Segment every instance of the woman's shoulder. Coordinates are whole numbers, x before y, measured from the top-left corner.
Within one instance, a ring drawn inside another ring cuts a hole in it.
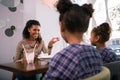
[[[41,45],[44,45],[45,44],[44,40],[42,40],[38,43]]]
[[[19,43],[25,43],[26,41],[26,39],[23,39],[18,42]]]
[[[27,42],[25,41],[27,40],[23,39],[19,41],[18,44],[18,45],[25,44]]]

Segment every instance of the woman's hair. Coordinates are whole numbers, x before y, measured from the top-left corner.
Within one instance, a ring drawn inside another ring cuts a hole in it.
[[[88,28],[89,22],[90,17],[92,17],[92,14],[94,11],[92,7],[92,4],[85,4],[81,6],[77,5],[79,4],[74,4],[69,0],[59,0],[56,6],[59,13],[60,13],[59,20],[60,21],[62,21],[69,32],[73,33],[76,32],[82,33],[86,32]]]
[[[95,35],[96,36],[100,36],[100,43],[103,43],[109,40],[111,32],[111,28],[108,23],[103,23],[98,26],[93,28],[92,31]]]
[[[41,26],[39,22],[40,21],[34,20],[31,20],[27,21],[27,22],[22,34],[23,34],[23,38],[26,39],[30,38],[30,33],[28,32],[28,28],[29,29],[33,26],[31,25],[36,25]],[[38,37],[36,40],[39,42],[41,42],[42,38],[41,39],[40,33]]]

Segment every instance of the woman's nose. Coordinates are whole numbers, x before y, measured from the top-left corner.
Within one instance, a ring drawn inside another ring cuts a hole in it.
[[[40,32],[38,31],[34,32],[38,34]]]

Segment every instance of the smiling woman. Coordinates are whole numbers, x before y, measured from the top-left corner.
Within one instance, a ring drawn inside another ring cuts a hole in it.
[[[31,20],[27,21],[26,25],[23,31],[23,38],[18,44],[16,49],[16,53],[14,58],[14,62],[15,61],[22,59],[24,60],[25,58],[25,52],[23,47],[22,46],[23,44],[25,48],[30,51],[33,51],[35,45],[36,47],[36,48],[34,52],[35,52],[35,58],[37,58],[40,53],[41,55],[41,51],[42,52],[46,53],[51,54],[51,52],[53,44],[59,40],[57,37],[51,39],[48,44],[48,48],[46,47],[43,40],[42,39],[40,32],[40,27],[41,27],[40,23],[36,20]],[[55,38],[56,40],[57,41],[54,40]]]
[[[32,62],[37,59],[39,54],[41,54],[41,52],[48,53],[50,56],[52,48],[52,47],[54,43],[58,41],[59,41],[59,39],[55,37],[56,38],[52,38],[49,42],[48,47],[45,46],[44,41],[43,41],[41,36],[40,33],[40,27],[41,27],[40,23],[36,20],[31,20],[27,21],[26,25],[23,31],[23,38],[18,44],[16,49],[16,53],[14,57],[14,62],[23,61],[27,62],[26,61],[29,63],[28,60],[28,56],[27,58],[26,53],[27,55],[31,53],[33,53],[32,58],[34,58],[34,60]],[[33,75],[31,79],[31,77],[27,77],[23,76],[20,74],[16,74],[16,77],[19,79],[24,78],[24,80],[29,80],[33,79],[31,80],[36,80],[37,75]],[[55,41],[54,40],[54,39],[58,39]]]

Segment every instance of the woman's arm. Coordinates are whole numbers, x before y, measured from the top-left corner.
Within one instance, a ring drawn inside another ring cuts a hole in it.
[[[23,54],[22,55],[23,51],[21,42],[20,42],[17,44],[15,56],[14,55],[13,59],[15,63],[16,61],[21,59]]]
[[[44,53],[48,53],[50,56],[53,46],[53,44],[57,42],[58,40],[59,42],[59,38],[57,37],[55,37],[51,39],[48,44],[48,48],[47,49],[44,43],[44,40],[43,43],[43,51]]]

